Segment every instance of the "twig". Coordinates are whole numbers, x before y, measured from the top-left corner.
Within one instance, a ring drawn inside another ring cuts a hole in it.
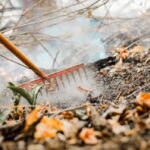
[[[17,28],[18,26],[25,14],[29,12],[31,10],[41,2],[44,0],[39,0],[38,2],[31,6],[31,7],[27,9],[21,14],[20,18],[13,29],[13,33]]]
[[[33,33],[30,32],[30,34],[41,46],[47,53],[52,59],[56,59],[55,58],[43,44],[42,44],[40,40],[35,37]]]
[[[150,86],[150,83],[149,83],[145,85],[136,90],[127,96],[125,97],[128,98],[129,98],[136,95],[138,93],[143,89]]]
[[[99,4],[100,0],[98,0],[94,2],[85,8],[81,8],[81,9],[70,12],[66,14],[61,14],[57,16],[52,17],[47,19],[48,18],[44,19],[40,19],[39,21],[31,23],[26,23],[17,27],[18,28],[26,27],[32,25],[39,24],[40,23],[47,22],[58,19],[58,18],[67,17],[68,19],[68,16],[72,16],[70,17],[74,16],[77,17],[75,15],[82,13],[86,11],[91,8],[92,9],[94,9],[94,7],[98,2]],[[101,4],[98,6],[100,7],[106,4],[109,0],[106,0]]]
[[[82,108],[89,106],[91,104],[83,104],[83,105],[72,107],[65,109],[62,110],[55,113],[50,116],[51,118],[56,116],[66,111],[69,111]]]
[[[60,52],[61,51],[57,51],[57,52],[53,61],[52,68],[52,72],[54,70],[55,64],[58,56]]]
[[[0,54],[0,58],[1,57],[9,61],[19,65],[28,69],[30,69],[30,68],[16,61],[9,58],[5,56]]]

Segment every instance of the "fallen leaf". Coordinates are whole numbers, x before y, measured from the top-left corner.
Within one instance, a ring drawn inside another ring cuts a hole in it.
[[[34,123],[40,118],[42,114],[41,113],[41,108],[39,107],[37,108],[35,108],[31,113],[27,115],[25,122],[25,131],[27,131],[33,123]]]
[[[143,107],[139,106],[138,107],[137,105],[136,110],[139,114],[144,112],[144,111]]]
[[[143,46],[137,45],[139,46],[136,46],[130,50],[131,55],[134,56],[135,54],[143,52],[145,49]]]
[[[79,120],[75,119],[73,120],[69,120],[71,121],[65,120],[63,120],[64,128],[64,134],[67,139],[72,139],[76,138],[77,133],[80,128],[80,124],[81,122]],[[83,124],[82,127],[84,126]]]
[[[95,137],[93,128],[83,128],[82,131],[81,131],[79,136],[82,141],[86,144],[88,144],[93,145],[98,143],[96,142],[98,142],[96,137]]]
[[[23,116],[24,112],[24,108],[20,103],[17,107],[16,105],[17,111],[17,112],[19,116],[20,120]]]
[[[60,120],[52,118],[48,118],[47,116],[44,116],[41,120],[39,124],[36,126],[36,130],[34,136],[35,139],[40,140],[45,140],[47,138],[54,138],[56,137],[56,133],[59,131],[63,131],[64,129],[63,122],[60,121]]]
[[[106,119],[104,117],[100,116],[98,112],[95,107],[91,106],[90,108],[89,106],[91,113],[90,114],[91,120],[93,125],[96,130],[100,130],[101,128],[106,127],[108,123]]]
[[[149,107],[150,109],[150,93],[146,92],[148,93],[144,92],[140,92],[136,99],[136,102],[141,105],[144,106]]]
[[[128,132],[130,130],[129,127],[130,126],[124,125],[120,125],[117,121],[113,120],[108,120],[108,121],[111,126],[113,133],[115,133],[117,136],[119,134]]]
[[[66,119],[70,120],[74,118],[74,116],[73,112],[69,111],[65,111],[67,112],[62,112],[61,115],[64,119]]]
[[[118,108],[116,108],[112,106],[111,106],[104,112],[102,116],[105,118],[109,115],[112,114],[119,115],[125,110],[126,106],[121,104],[121,106],[120,104]]]
[[[119,48],[115,50],[118,54],[118,57],[121,59],[126,59],[129,55],[129,51],[127,49],[123,48]]]

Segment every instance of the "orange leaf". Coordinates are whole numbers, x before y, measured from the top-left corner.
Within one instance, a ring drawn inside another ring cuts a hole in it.
[[[94,132],[92,128],[83,128],[79,136],[80,136],[80,138],[84,143],[94,145],[92,144],[97,144],[97,139],[94,135]]]
[[[136,102],[139,104],[150,108],[150,93],[142,92],[140,92],[136,99]]]
[[[56,133],[59,131],[63,131],[64,130],[63,123],[59,120],[51,118],[49,118],[46,116],[44,116],[41,121],[36,127],[36,131],[34,135],[35,139],[39,140],[43,140],[47,138],[54,138],[56,137]]]
[[[25,123],[25,131],[28,130],[30,126],[38,120],[41,116],[41,111],[40,113],[41,108],[37,107],[39,108],[34,109],[31,113],[27,115]]]
[[[118,53],[118,57],[122,59],[126,59],[129,55],[129,51],[128,50],[123,48],[120,48],[115,51]]]

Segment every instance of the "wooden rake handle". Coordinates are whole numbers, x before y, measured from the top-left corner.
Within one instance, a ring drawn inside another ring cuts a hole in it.
[[[47,79],[47,78],[46,74],[42,71],[33,63],[17,48],[14,44],[7,39],[4,35],[0,33],[0,43],[1,43],[12,53],[18,58],[27,66],[34,72],[43,79]]]

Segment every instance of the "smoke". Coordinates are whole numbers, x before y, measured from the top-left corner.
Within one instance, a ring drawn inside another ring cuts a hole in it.
[[[145,4],[139,5],[140,4],[129,1],[123,2],[121,0],[113,1],[112,0],[105,6],[103,6],[92,11],[93,17],[87,17],[87,8],[81,15],[77,13],[71,13],[74,11],[79,10],[95,1],[96,0],[92,0],[64,9],[62,8],[70,5],[71,1],[67,2],[62,0],[62,3],[58,0],[59,6],[52,10],[41,8],[43,9],[34,9],[25,16],[23,18],[14,32],[12,32],[12,25],[15,25],[18,21],[20,16],[16,15],[17,12],[13,15],[8,11],[1,16],[2,24],[0,24],[0,29],[11,24],[11,26],[8,26],[7,32],[2,31],[8,36],[11,32],[11,39],[29,59],[42,68],[52,71],[52,67],[54,64],[54,69],[58,70],[72,66],[81,63],[87,64],[106,57],[110,54],[112,50],[124,44],[123,42],[131,39],[131,40],[141,35],[149,30],[149,15],[141,13],[147,11],[149,6],[149,2],[145,0]],[[94,71],[87,67],[88,81],[84,76],[83,72],[81,73],[82,79],[82,83],[77,72],[76,74],[76,81],[75,83],[71,75],[68,76],[71,81],[69,84],[65,76],[62,77],[65,83],[65,88],[58,78],[59,87],[61,88],[47,94],[45,89],[43,89],[43,95],[39,95],[38,102],[48,101],[51,103],[66,103],[67,105],[78,104],[85,101],[88,94],[90,94],[83,89],[91,89],[94,97],[101,93],[102,84],[98,86],[95,76]],[[17,65],[2,58],[0,58],[0,76],[1,74],[0,83],[0,99],[2,104],[11,102],[11,99],[9,95],[5,96],[7,83],[10,81],[16,83],[21,80],[24,81],[35,79],[34,73],[30,70]],[[4,48],[0,46],[0,53],[16,61],[20,61]],[[31,32],[35,36],[36,40],[31,36]],[[23,12],[19,9],[19,13]],[[111,19],[107,19],[106,15]],[[12,17],[6,17],[5,15],[10,16]],[[149,43],[149,41],[143,41]]]
[[[85,102],[89,94],[94,97],[95,97],[99,96],[101,89],[100,91],[100,87],[98,84],[96,80],[96,74],[94,69],[88,66],[83,67],[85,68],[81,68],[77,71],[72,72],[62,76],[62,78],[57,77],[57,86],[53,88],[55,89],[51,91],[49,86],[46,91],[45,87],[42,91],[42,96],[41,94],[38,98],[38,102],[40,103],[44,102],[42,101],[48,102],[51,104],[60,105],[62,104],[66,106],[66,107],[79,104]]]

